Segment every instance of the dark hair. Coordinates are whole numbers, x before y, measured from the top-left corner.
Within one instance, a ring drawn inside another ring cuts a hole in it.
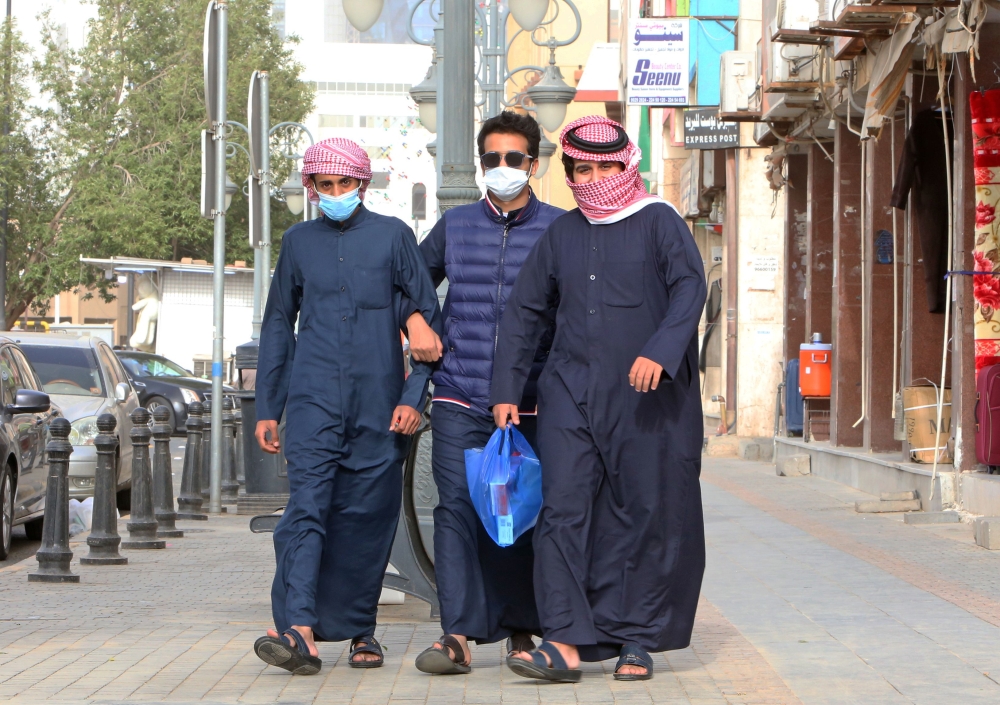
[[[566,176],[571,182],[574,181],[573,171],[574,171],[575,160],[564,153],[562,153],[561,160],[565,170]]]
[[[481,156],[485,151],[485,143],[486,137],[492,134],[510,134],[523,136],[527,140],[528,146],[528,155],[535,159],[538,159],[541,136],[541,132],[538,124],[533,118],[510,111],[502,111],[500,114],[485,121],[480,130],[477,137],[478,152]]]

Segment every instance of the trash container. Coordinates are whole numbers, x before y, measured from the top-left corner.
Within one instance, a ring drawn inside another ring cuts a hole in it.
[[[266,453],[260,449],[255,437],[257,420],[255,402],[255,390],[240,390],[234,394],[241,402],[245,493],[239,496],[237,502],[237,513],[254,515],[272,512],[287,505],[289,494],[286,462],[282,450],[276,455]],[[239,371],[257,368],[258,341],[254,341],[236,347],[236,366]],[[280,448],[284,449],[284,417],[279,425]]]

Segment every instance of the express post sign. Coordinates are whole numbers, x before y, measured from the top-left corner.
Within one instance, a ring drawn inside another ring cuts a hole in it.
[[[718,108],[706,108],[685,110],[683,114],[683,126],[684,148],[689,149],[702,149],[707,150],[733,148],[739,147],[740,139],[739,123],[721,121],[718,116]]]

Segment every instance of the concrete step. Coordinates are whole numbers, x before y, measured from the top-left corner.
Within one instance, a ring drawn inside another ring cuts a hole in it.
[[[948,523],[960,523],[961,518],[957,511],[941,511],[939,512],[919,512],[909,513],[904,516],[904,523],[911,525],[943,524]]]
[[[918,511],[922,508],[919,500],[867,500],[865,501],[859,501],[855,503],[856,512],[861,513],[884,513]]]
[[[895,492],[886,492],[880,493],[880,500],[887,501],[904,501],[917,499],[916,491]]]

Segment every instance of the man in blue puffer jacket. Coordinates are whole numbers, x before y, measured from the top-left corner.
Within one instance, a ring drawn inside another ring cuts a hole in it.
[[[427,673],[468,673],[472,657],[466,642],[489,643],[508,637],[508,652],[532,648],[531,634],[541,634],[533,590],[532,530],[524,534],[510,547],[500,548],[492,541],[481,524],[470,499],[463,456],[466,449],[484,446],[496,429],[488,405],[497,338],[503,309],[521,266],[545,229],[563,210],[540,202],[528,185],[528,177],[536,172],[541,133],[534,119],[508,111],[486,121],[476,139],[488,194],[482,201],[449,209],[419,246],[437,287],[445,278],[450,282],[444,308],[444,341],[438,341],[418,311],[406,321],[412,356],[419,361],[434,361],[444,352],[434,376],[432,470],[440,497],[434,512],[435,569],[444,637],[417,657],[416,668]],[[522,418],[519,429],[534,447],[534,384],[549,348],[544,341],[537,354],[534,373],[520,405]]]

